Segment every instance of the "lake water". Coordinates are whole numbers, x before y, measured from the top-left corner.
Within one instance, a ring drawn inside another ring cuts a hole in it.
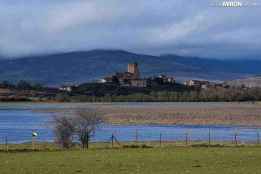
[[[112,134],[116,136],[119,141],[135,141],[137,137],[139,141],[158,141],[161,133],[163,141],[184,141],[188,134],[189,139],[195,141],[208,141],[209,135],[209,129],[211,133],[211,139],[215,141],[232,141],[232,140],[236,131],[238,134],[238,138],[241,142],[256,141],[258,136],[257,129],[253,128],[238,127],[232,126],[213,126],[170,125],[110,125],[106,124],[100,126],[92,140],[93,141],[109,141]],[[39,135],[37,138],[38,141],[46,141],[51,142],[55,140],[52,130],[52,113],[42,111],[42,110],[50,107],[55,108],[61,107],[61,105],[49,104],[51,105],[32,104],[28,105],[6,104],[0,104],[0,143],[4,143],[7,136],[8,142],[15,143],[21,143],[31,141],[31,137],[32,131],[36,131]]]

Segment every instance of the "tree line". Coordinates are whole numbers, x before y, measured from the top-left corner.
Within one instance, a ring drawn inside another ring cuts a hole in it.
[[[13,89],[20,90],[34,90],[38,91],[40,90],[44,90],[45,87],[42,85],[38,83],[31,82],[23,80],[21,80],[19,81],[15,83],[14,83],[7,81],[3,81],[0,83],[0,87],[3,88]]]
[[[130,88],[117,88],[114,86],[108,86],[99,84],[91,84],[87,85],[82,85],[71,92],[58,92],[53,96],[47,99],[62,102],[199,102],[238,101],[261,101],[261,88],[232,87],[212,87],[205,89],[189,88],[185,86],[180,84],[177,86],[169,88],[169,87],[136,89]],[[0,83],[0,88],[2,87],[11,89],[24,90],[47,91],[47,88],[37,83],[33,83],[26,81],[22,80],[14,84],[6,81]]]
[[[178,92],[176,91],[153,91],[148,94],[141,93],[137,93],[126,95],[109,95],[99,96],[91,95],[93,96],[87,95],[75,95],[66,93],[58,94],[54,100],[65,102],[217,102],[222,101],[226,102],[239,101],[261,101],[261,88],[223,88],[213,88],[194,90]]]

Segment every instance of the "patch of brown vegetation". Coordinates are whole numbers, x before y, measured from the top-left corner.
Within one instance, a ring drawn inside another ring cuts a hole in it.
[[[84,108],[95,108],[99,114],[105,115],[106,120],[112,123],[129,124],[134,123],[151,124],[149,123],[160,124],[196,124],[200,125],[213,124],[233,124],[238,125],[257,126],[261,126],[261,103],[231,102],[203,102],[201,103],[197,102],[193,103],[189,102],[179,102],[175,103],[116,103],[92,104],[88,103],[76,105],[70,105],[62,109],[51,109],[52,112],[68,112],[75,109]]]

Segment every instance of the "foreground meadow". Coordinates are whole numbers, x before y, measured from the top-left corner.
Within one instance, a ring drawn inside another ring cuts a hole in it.
[[[257,147],[225,147],[221,148],[213,147],[209,148],[205,147],[166,147],[162,148],[142,148],[134,149],[130,148],[124,149],[92,149],[84,151],[79,150],[44,152],[24,152],[0,153],[0,173],[3,174],[71,174],[77,173],[100,174],[171,174],[175,173],[180,174],[249,174],[261,173],[261,150]]]

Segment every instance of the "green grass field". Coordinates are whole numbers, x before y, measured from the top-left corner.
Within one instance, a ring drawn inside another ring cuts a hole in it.
[[[221,148],[213,147],[209,148],[205,147],[167,147],[161,148],[158,147],[154,148],[142,148],[96,149],[92,149],[84,151],[79,150],[44,152],[8,152],[10,153],[0,152],[0,174],[72,174],[76,173],[97,174],[183,174],[187,174],[191,173],[196,174],[250,174],[261,173],[261,147],[225,147]]]

